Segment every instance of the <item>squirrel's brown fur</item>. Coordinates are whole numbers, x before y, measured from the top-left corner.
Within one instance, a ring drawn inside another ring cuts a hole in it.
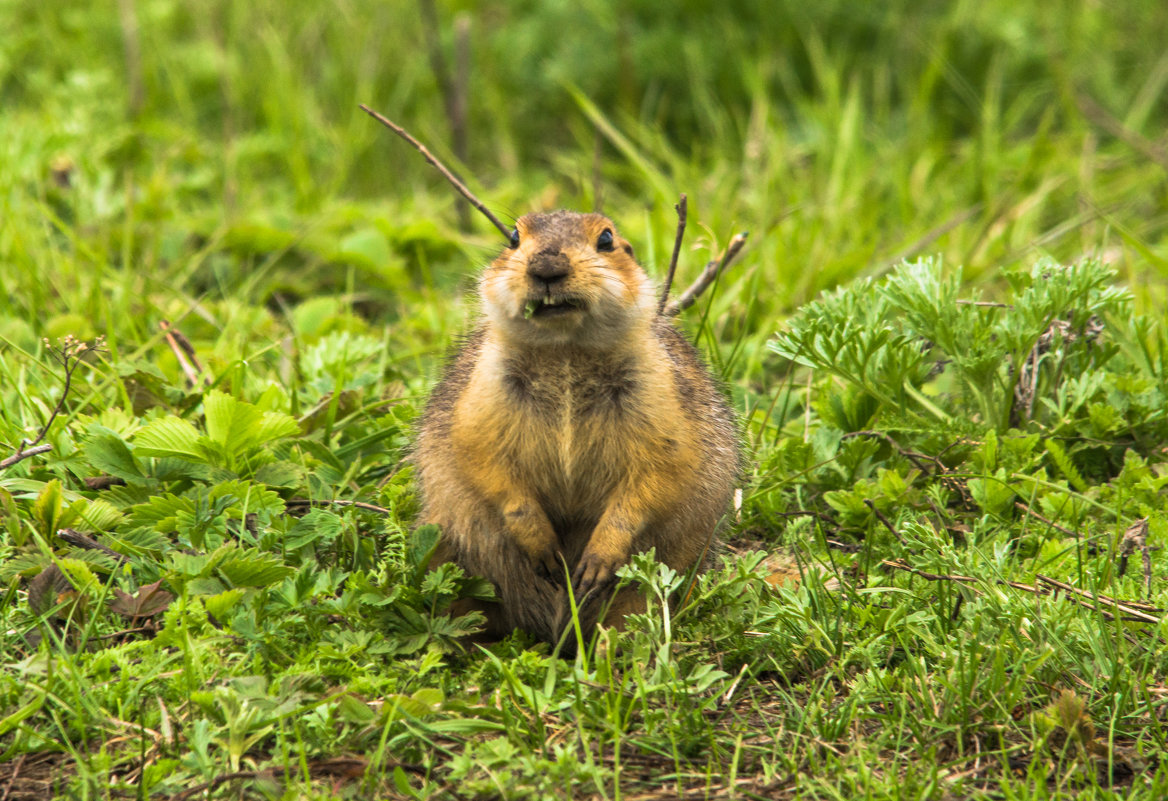
[[[479,288],[485,318],[453,358],[425,409],[415,454],[422,499],[421,521],[440,525],[444,536],[440,556],[494,582],[499,602],[480,605],[495,636],[519,627],[553,643],[570,623],[562,557],[572,578],[585,630],[595,623],[615,572],[634,553],[654,548],[659,560],[681,572],[708,558],[715,530],[728,507],[738,473],[737,432],[731,411],[694,348],[658,310],[653,285],[609,220],[600,215],[559,212],[521,217],[511,244],[483,273]],[[627,588],[614,599],[605,622],[616,626],[641,604],[635,591]]]

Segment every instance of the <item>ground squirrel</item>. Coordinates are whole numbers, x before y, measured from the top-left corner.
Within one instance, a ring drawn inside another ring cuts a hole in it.
[[[560,211],[519,218],[507,248],[485,269],[478,286],[484,318],[452,358],[425,408],[414,455],[422,500],[420,522],[440,525],[443,539],[436,560],[450,560],[494,583],[499,602],[475,606],[486,614],[491,637],[520,628],[555,643],[571,620],[565,584],[565,562],[570,574],[586,632],[609,601],[615,571],[635,553],[655,548],[657,559],[681,572],[708,558],[717,525],[729,506],[739,469],[737,430],[732,413],[695,349],[659,310],[652,282],[633,257],[633,250],[604,215]],[[643,604],[635,589],[625,589],[613,599],[604,623],[615,626]]]

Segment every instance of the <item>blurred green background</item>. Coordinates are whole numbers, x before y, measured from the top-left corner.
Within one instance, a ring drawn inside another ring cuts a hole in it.
[[[459,231],[460,199],[419,156],[356,108],[363,101],[403,124],[459,170],[490,206],[506,217],[546,207],[601,208],[616,220],[650,271],[659,275],[672,239],[676,196],[689,193],[691,226],[679,282],[685,283],[737,230],[751,231],[750,246],[709,308],[708,342],[732,346],[731,376],[761,380],[768,365],[761,344],[789,312],[827,286],[884,270],[905,255],[939,252],[973,280],[992,284],[1000,268],[1030,263],[1040,251],[1064,260],[1102,252],[1140,292],[1142,304],[1162,302],[1166,222],[1168,9],[1163,2],[746,2],[383,2],[202,2],[120,0],[101,3],[5,1],[0,7],[0,204],[0,274],[8,296],[0,336],[29,350],[44,335],[108,333],[114,342],[147,340],[159,319],[191,317],[189,336],[213,344],[222,336],[278,338],[291,312],[335,326],[342,311],[356,324],[393,322],[398,352],[433,355],[468,319],[459,291],[500,242],[477,214],[470,232]],[[465,158],[458,160],[435,52],[466,99]],[[241,321],[200,329],[199,305],[236,307]]]

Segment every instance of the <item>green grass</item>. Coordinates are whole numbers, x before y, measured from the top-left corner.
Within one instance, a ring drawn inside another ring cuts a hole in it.
[[[13,798],[185,797],[1014,799],[1163,797],[1168,787],[1164,637],[1168,370],[1164,276],[1168,272],[1167,13],[1162,3],[1093,4],[735,3],[717,13],[698,3],[451,3],[438,9],[446,48],[457,13],[471,20],[468,182],[502,216],[550,207],[603,208],[658,277],[669,259],[677,194],[688,193],[691,223],[678,282],[682,286],[741,229],[751,234],[739,263],[681,320],[725,379],[742,422],[749,467],[722,568],[689,584],[643,559],[629,569],[650,595],[650,613],[563,661],[520,635],[482,650],[461,638],[475,623],[446,615],[453,599],[484,587],[452,569],[424,570],[436,531],[413,528],[416,500],[407,454],[415,420],[444,352],[473,318],[472,277],[502,243],[482,220],[460,231],[457,197],[418,156],[356,108],[363,101],[403,123],[452,164],[451,139],[415,3],[199,3],[124,0],[115,6],[0,4],[0,460],[44,430],[49,450],[0,470],[0,797]],[[64,400],[66,336],[104,345],[80,355]],[[1146,533],[1152,586],[1145,587],[1141,549],[1124,554],[1126,532]],[[190,342],[199,367],[169,341],[164,320]]]

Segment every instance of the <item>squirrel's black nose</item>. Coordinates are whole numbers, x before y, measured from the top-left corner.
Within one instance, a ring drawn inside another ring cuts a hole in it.
[[[571,265],[567,256],[558,249],[546,249],[535,254],[528,264],[527,273],[530,277],[550,286],[566,278],[571,270]]]

